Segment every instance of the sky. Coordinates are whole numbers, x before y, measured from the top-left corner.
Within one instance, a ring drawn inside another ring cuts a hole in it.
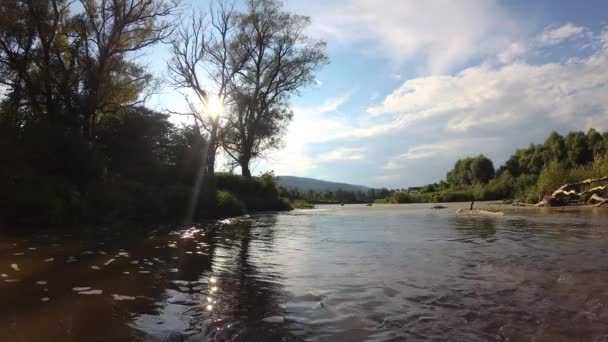
[[[285,0],[284,5],[287,10],[312,17],[312,23],[308,30],[310,37],[326,41],[330,62],[316,74],[316,83],[302,91],[292,99],[294,118],[286,132],[284,148],[269,153],[253,165],[254,174],[272,170],[278,175],[292,175],[378,187],[399,188],[422,185],[442,180],[457,159],[482,153],[492,159],[498,168],[516,148],[543,142],[553,129],[563,134],[571,130],[608,129],[608,10],[608,2],[603,0],[496,0]],[[175,90],[164,88],[148,102],[153,108],[180,110],[184,102]],[[157,47],[147,62],[159,76],[166,72],[166,47]]]

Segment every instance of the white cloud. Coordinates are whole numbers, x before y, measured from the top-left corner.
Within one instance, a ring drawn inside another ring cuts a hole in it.
[[[333,112],[337,112],[340,106],[348,100],[350,92],[346,94],[338,97],[328,99],[319,105],[306,107],[295,107],[293,122],[291,123],[285,136],[285,146],[280,150],[271,152],[267,159],[259,162],[267,168],[271,168],[279,175],[289,175],[293,174],[302,175],[306,175],[318,167],[318,161],[308,156],[305,150],[308,144],[324,140],[329,135],[335,134],[342,130],[343,124],[338,120],[328,115]]]
[[[314,17],[313,28],[317,35],[325,38],[329,37],[338,42],[349,43],[365,43],[365,53],[372,51],[375,55],[389,58],[398,63],[403,63],[406,59],[418,57],[425,63],[421,65],[423,71],[434,73],[442,73],[473,59],[494,53],[502,48],[522,27],[494,0],[467,0],[459,1],[445,0],[423,1],[363,0],[353,0],[334,2],[319,0],[307,0],[306,5],[297,9]]]
[[[586,31],[584,27],[577,26],[571,23],[567,23],[563,25],[558,27],[548,27],[537,37],[537,41],[545,45],[555,45],[560,43],[570,38],[574,37],[583,33]]]
[[[592,36],[592,33],[587,29],[583,27],[577,26],[571,23],[566,23],[560,26],[547,26],[542,32],[528,40],[521,40],[513,42],[497,54],[497,60],[503,64],[508,64],[526,57],[529,52],[541,48],[546,48],[563,43],[569,40],[573,40],[581,38],[585,38],[585,35]]]
[[[431,76],[407,80],[402,86],[386,97],[380,105],[369,108],[367,112],[373,117],[383,116],[394,117],[390,122],[371,126],[348,134],[353,138],[368,137],[402,129],[432,119],[438,132],[467,132],[476,128],[512,129],[516,127],[527,130],[531,122],[549,123],[553,126],[583,129],[591,126],[604,127],[608,113],[608,99],[605,95],[608,91],[608,45],[604,38],[602,47],[587,58],[570,60],[565,62],[533,65],[521,61],[497,67],[479,66],[468,68],[453,76]]]
[[[497,57],[498,61],[503,64],[507,64],[512,62],[517,59],[525,55],[529,50],[529,48],[527,44],[523,42],[515,42],[510,44],[507,48],[500,52]]]
[[[319,160],[324,161],[334,161],[355,160],[360,160],[364,158],[367,150],[364,148],[350,148],[340,147],[335,149],[319,155]]]
[[[484,138],[452,139],[444,141],[440,143],[424,144],[411,147],[404,153],[397,156],[391,159],[384,165],[383,169],[391,170],[404,168],[408,161],[442,157],[458,157],[467,154],[471,151],[476,154],[485,152],[494,147],[500,142],[498,138],[492,137]]]

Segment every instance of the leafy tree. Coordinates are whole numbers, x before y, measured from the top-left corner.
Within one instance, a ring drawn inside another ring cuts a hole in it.
[[[145,97],[141,97],[142,91],[151,85],[151,77],[141,65],[135,62],[134,57],[142,49],[161,41],[166,35],[171,25],[166,19],[173,15],[176,3],[162,0],[79,0],[77,6],[66,0],[42,0],[38,1],[8,0],[0,7],[0,15],[4,18],[21,18],[21,20],[3,20],[0,24],[0,80],[8,88],[6,105],[12,107],[12,113],[17,114],[21,124],[45,122],[80,132],[91,142],[95,137],[95,127],[101,114],[112,112],[122,107],[142,103]]]
[[[600,133],[596,129],[590,128],[587,133],[587,140],[589,148],[592,154],[592,158],[595,158],[599,156],[603,156],[606,152],[606,147],[604,139]]]
[[[473,159],[470,165],[471,171],[471,175],[474,181],[480,183],[486,183],[495,176],[495,171],[494,166],[492,161],[483,155],[481,155]]]
[[[461,159],[456,162],[452,170],[446,176],[448,183],[454,186],[461,185],[469,185],[477,183],[487,183],[490,179],[494,178],[495,172],[492,161],[483,155],[479,155],[478,157]]]
[[[553,131],[545,141],[544,143],[545,153],[544,159],[545,165],[553,161],[562,162],[566,160],[566,154],[565,141],[563,137],[557,132]]]
[[[592,150],[590,148],[588,142],[587,137],[584,133],[579,131],[580,132],[571,132],[566,136],[565,143],[566,148],[567,152],[567,160],[571,167],[572,166],[583,165],[587,164],[593,160]]]

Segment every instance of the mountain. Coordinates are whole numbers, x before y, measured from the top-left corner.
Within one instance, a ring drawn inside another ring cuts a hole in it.
[[[334,182],[326,181],[310,178],[290,176],[278,176],[278,186],[290,189],[296,189],[303,192],[311,190],[316,191],[335,191],[340,189],[346,191],[366,191],[371,188],[365,186]]]

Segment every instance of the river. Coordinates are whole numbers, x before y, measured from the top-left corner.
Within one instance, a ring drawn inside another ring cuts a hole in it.
[[[608,210],[596,209],[543,210],[539,209],[509,210],[504,217],[459,216],[454,211],[465,204],[452,204],[445,210],[431,210],[428,205],[321,206],[317,209],[252,215],[235,222],[230,220],[186,227],[112,228],[100,227],[94,230],[50,231],[24,235],[4,234],[0,239],[0,341],[423,341],[608,341]]]

